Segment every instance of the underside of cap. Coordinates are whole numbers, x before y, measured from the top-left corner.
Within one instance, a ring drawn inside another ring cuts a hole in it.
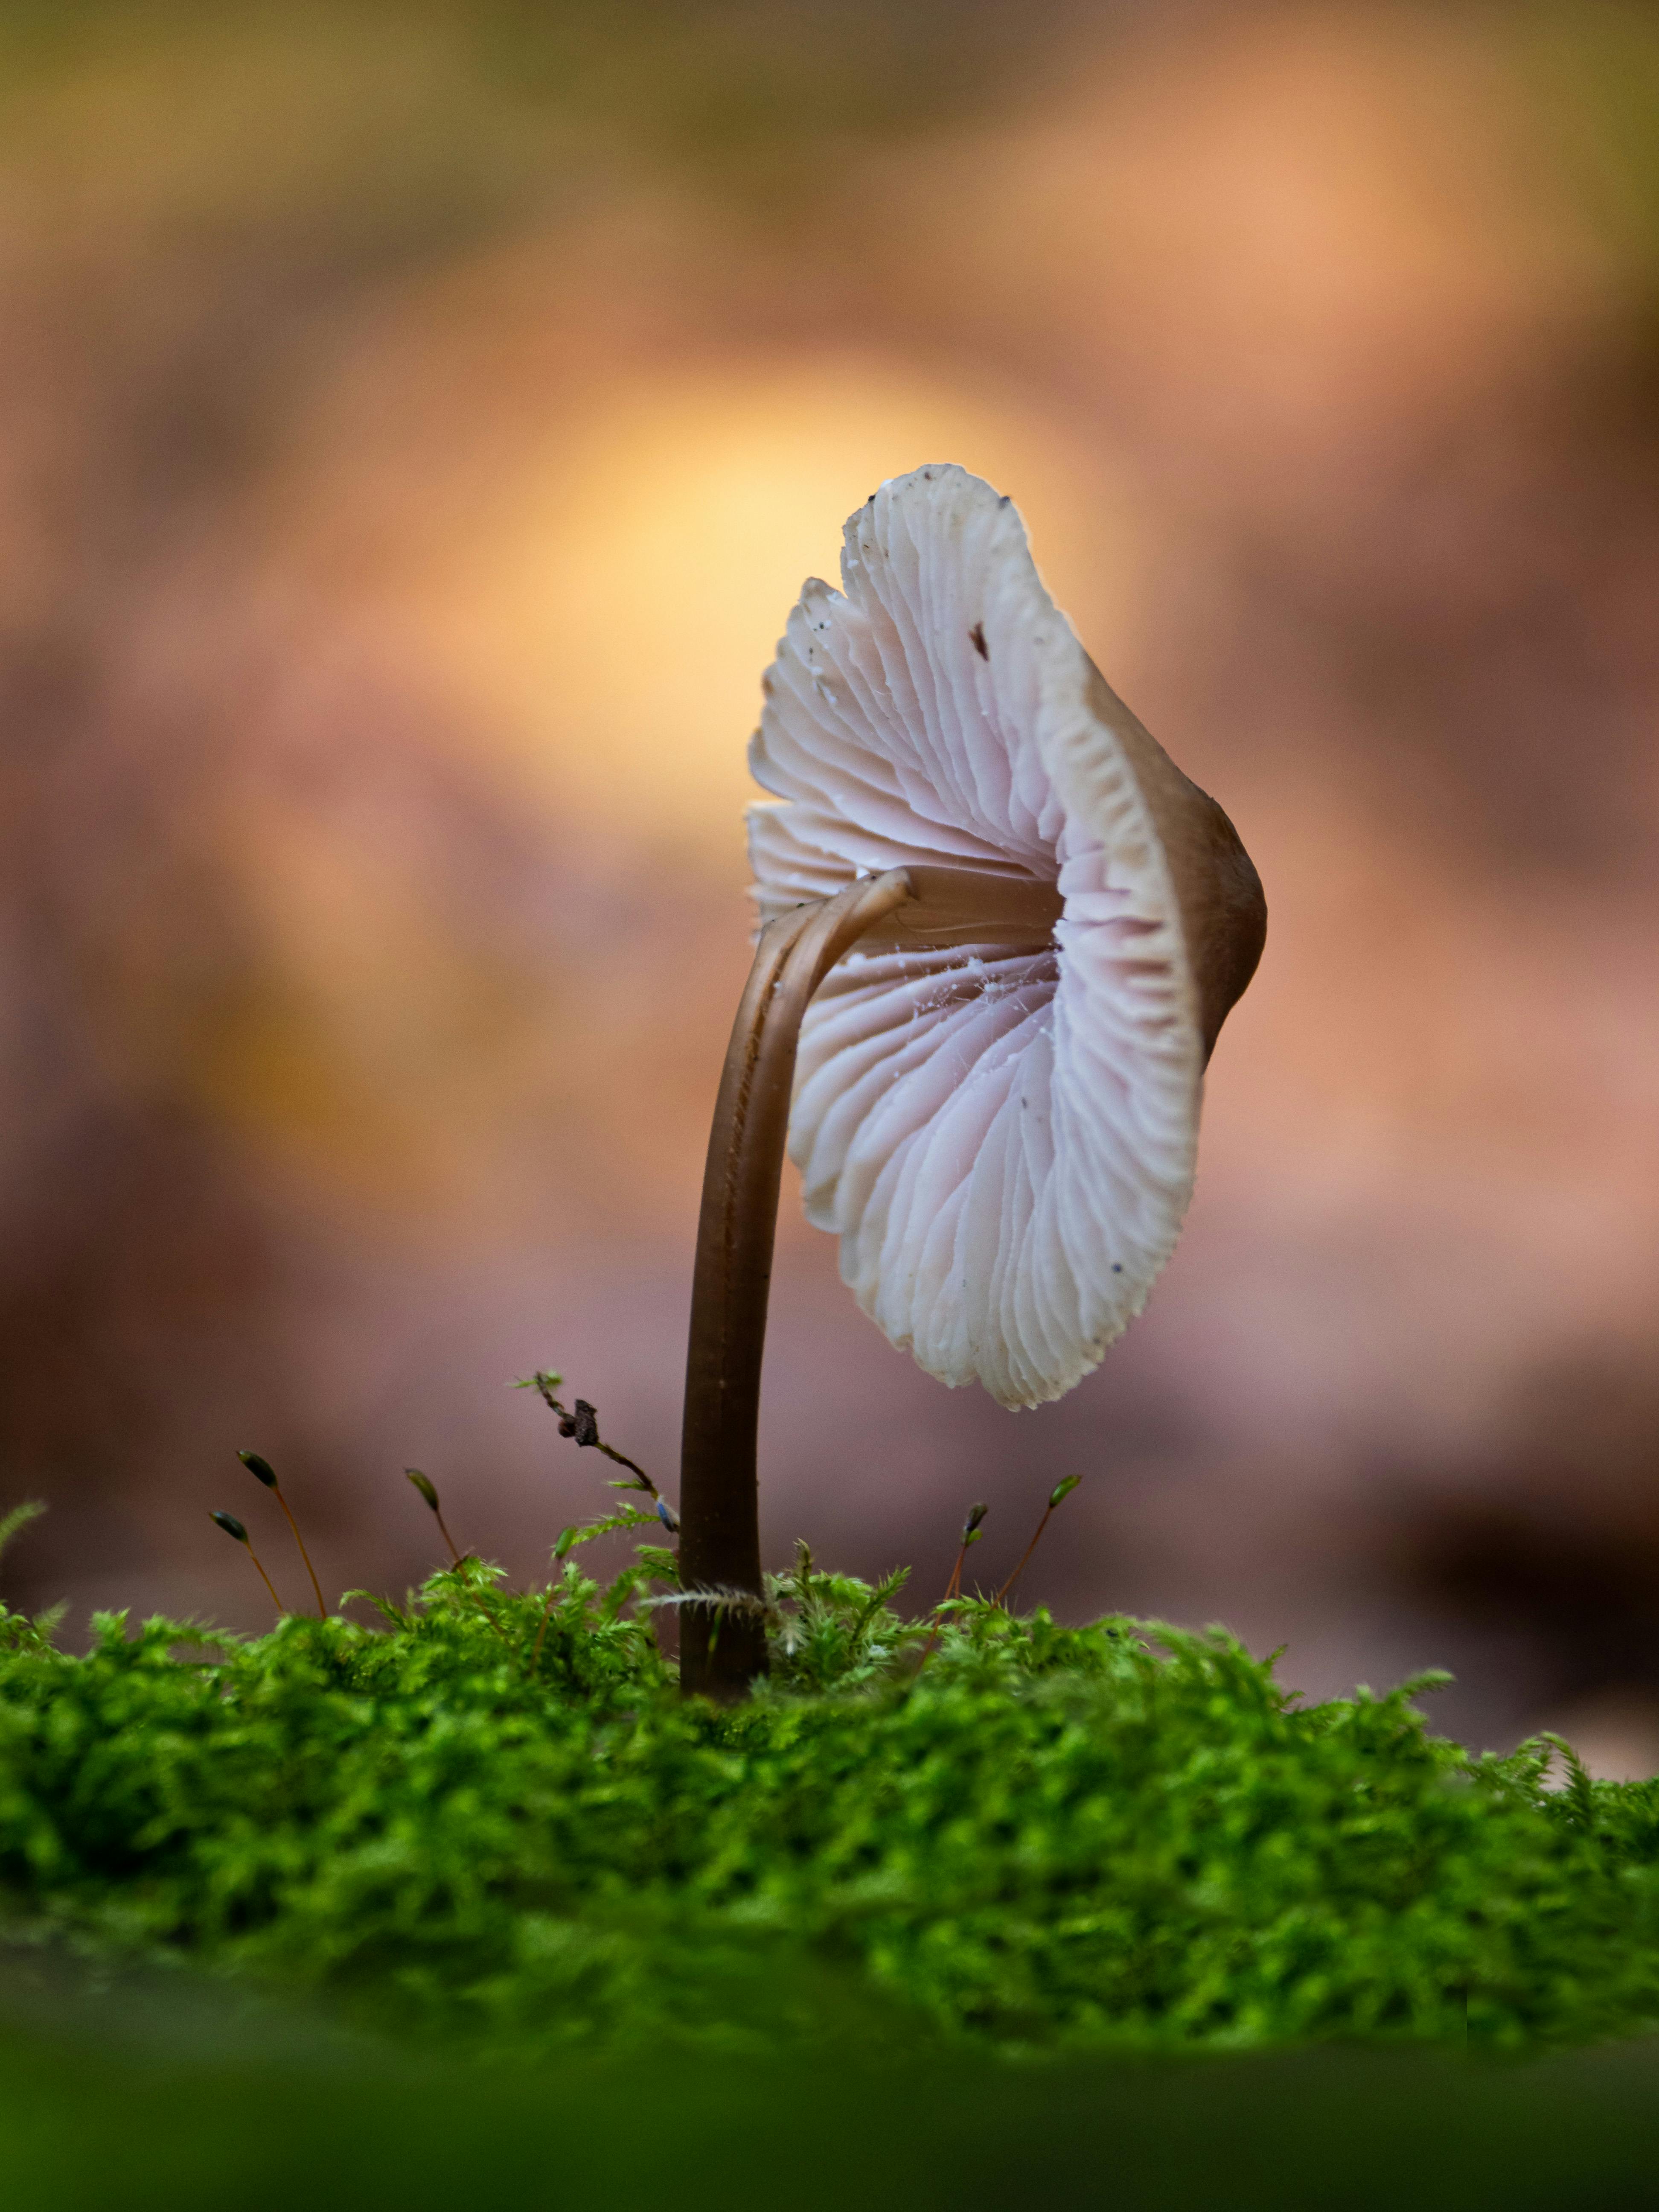
[[[1000,877],[980,943],[954,903],[951,942],[895,940],[844,959],[820,989],[803,1026],[790,1133],[811,1220],[840,1237],[842,1273],[868,1314],[929,1372],[954,1385],[975,1379],[1011,1407],[1056,1399],[1084,1376],[1141,1306],[1175,1243],[1192,1188],[1202,1068],[1220,1021],[1261,950],[1247,946],[1254,872],[1220,810],[1189,784],[1105,686],[1039,580],[1017,511],[977,477],[941,465],[887,483],[847,525],[842,592],[809,582],[781,644],[750,757],[756,778],[783,803],[750,810],[751,856],[763,918],[890,866],[949,871],[954,886]],[[1048,915],[1059,908],[1050,941],[991,927],[992,911]]]

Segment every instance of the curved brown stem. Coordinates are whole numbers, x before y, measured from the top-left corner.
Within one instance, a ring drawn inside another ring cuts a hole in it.
[[[800,1023],[811,997],[830,969],[859,939],[914,896],[908,872],[896,869],[822,902],[793,909],[765,927],[733,1026],[711,1131],[696,1243],[683,1435],[680,1566],[685,1590],[763,1595],[758,1527],[757,1442],[761,1376],[778,1202]],[[758,1608],[692,1605],[681,1608],[681,1685],[687,1692],[735,1700],[767,1667],[764,1623]]]

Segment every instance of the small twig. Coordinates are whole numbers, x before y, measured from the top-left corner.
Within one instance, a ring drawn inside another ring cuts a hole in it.
[[[605,1441],[599,1434],[596,1407],[579,1397],[568,1407],[555,1394],[563,1377],[556,1372],[538,1370],[529,1376],[518,1379],[512,1387],[534,1389],[557,1418],[560,1434],[582,1448],[595,1449],[629,1473],[630,1481],[612,1483],[613,1489],[641,1492],[653,1498],[659,1521],[670,1535],[678,1536],[680,1525],[678,1513],[645,1470],[626,1455]],[[555,1562],[562,1561],[574,1546],[613,1526],[640,1525],[625,1520],[582,1530],[572,1528],[562,1532],[554,1552]],[[550,1579],[532,1656],[531,1669],[533,1674],[538,1665],[558,1585]]]
[[[245,1525],[235,1516],[227,1512],[213,1510],[209,1516],[214,1522],[246,1550],[271,1598],[279,1620],[285,1618],[285,1609],[252,1543]]]
[[[281,1491],[276,1475],[268,1462],[257,1453],[241,1449],[237,1455],[247,1469],[274,1494],[288,1522],[312,1583],[319,1619],[327,1619],[327,1613],[318,1578],[296,1522]]]
[[[612,1462],[628,1469],[635,1479],[631,1484],[617,1486],[638,1489],[659,1500],[662,1493],[647,1473],[627,1455],[604,1441],[599,1433],[596,1408],[591,1402],[578,1397],[568,1408],[553,1394],[563,1378],[561,1375],[539,1370],[531,1376],[519,1380],[512,1387],[521,1389],[533,1388],[558,1418],[560,1434],[582,1447],[597,1449]]]
[[[1009,1594],[1019,1578],[1036,1548],[1055,1509],[1079,1484],[1081,1478],[1074,1475],[1063,1479],[1052,1491],[1044,1513],[1030,1541],[1018,1564],[997,1594],[995,1603],[1005,1606]]]

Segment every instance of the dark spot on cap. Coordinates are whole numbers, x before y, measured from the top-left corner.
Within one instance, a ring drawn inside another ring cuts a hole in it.
[[[971,627],[969,635],[975,647],[981,658],[988,662],[989,655],[982,622],[979,622]]]
[[[1121,1263],[1112,1263],[1111,1271],[1115,1273],[1121,1273],[1122,1270]]]

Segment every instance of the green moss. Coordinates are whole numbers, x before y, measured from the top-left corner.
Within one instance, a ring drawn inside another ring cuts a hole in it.
[[[139,1955],[183,1954],[282,1986],[312,1988],[373,2022],[533,2056],[554,2048],[938,2040],[1011,2050],[1243,2048],[1341,2037],[1528,2046],[1635,2030],[1659,2016],[1659,1786],[1542,1785],[1549,1747],[1480,1759],[1429,1735],[1404,1689],[1305,1709],[1233,1640],[1113,1620],[1079,1631],[963,1601],[937,1638],[890,1609],[896,1593],[799,1567],[775,1586],[773,1682],[731,1712],[681,1704],[637,1596],[667,1555],[651,1553],[606,1589],[566,1560],[551,1593],[507,1594],[495,1571],[467,1560],[372,1626],[296,1618],[246,1644],[172,1622],[104,1618],[87,1656],[70,1657],[14,1615],[0,1626],[0,1879],[12,1921]]]

